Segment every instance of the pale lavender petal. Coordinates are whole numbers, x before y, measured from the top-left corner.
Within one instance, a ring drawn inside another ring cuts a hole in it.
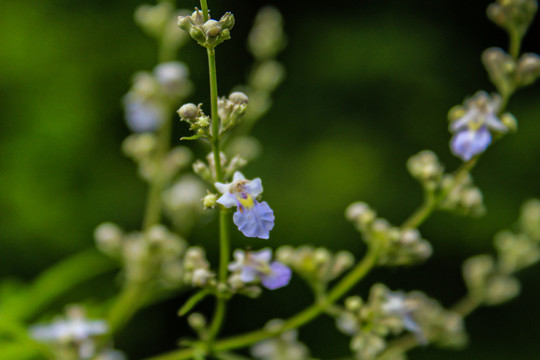
[[[244,235],[248,237],[256,237],[264,239],[268,239],[270,230],[274,227],[274,222],[275,218],[272,210],[266,202],[258,203],[256,200],[253,207],[243,209],[243,211],[237,210],[233,216],[233,221]]]
[[[256,252],[250,252],[250,257],[255,260],[256,263],[263,264],[269,264],[272,257],[272,249],[268,248],[265,248],[261,250]]]
[[[404,328],[414,334],[415,337],[419,343],[423,345],[427,344],[427,340],[419,324],[412,318],[411,313],[410,315],[409,313],[404,315],[402,319]]]
[[[228,269],[233,272],[239,270],[243,267],[245,260],[245,252],[242,250],[240,250],[239,249],[234,251],[233,256],[235,260],[228,265]]]
[[[248,266],[243,266],[240,275],[240,280],[245,283],[248,283],[254,281],[257,277],[258,273],[254,267]]]
[[[266,275],[261,275],[261,281],[262,285],[271,290],[277,289],[286,286],[290,281],[292,274],[292,272],[290,268],[279,262],[275,261],[270,264],[271,273]]]
[[[236,171],[233,176],[233,182],[235,182],[239,180],[245,180],[245,178],[243,174],[240,171]]]
[[[238,205],[238,203],[237,199],[234,195],[229,192],[227,192],[221,196],[216,202],[222,205],[227,208],[233,207]]]
[[[246,192],[254,198],[255,198],[263,192],[263,190],[262,183],[260,178],[256,178],[245,185]]]
[[[451,132],[456,132],[463,129],[468,126],[471,121],[473,121],[474,118],[478,117],[478,111],[476,108],[472,108],[465,113],[464,116],[454,121],[450,124],[449,128]]]
[[[495,115],[491,114],[485,117],[485,124],[488,128],[501,132],[506,132],[508,129]]]
[[[215,182],[214,184],[216,188],[219,192],[223,194],[228,193],[230,188],[231,184],[226,184],[219,182]]]
[[[464,130],[459,132],[452,138],[450,146],[453,154],[461,158],[462,160],[467,161],[476,155],[483,152],[488,147],[491,142],[491,133],[484,127],[482,127],[476,131],[470,130]]]

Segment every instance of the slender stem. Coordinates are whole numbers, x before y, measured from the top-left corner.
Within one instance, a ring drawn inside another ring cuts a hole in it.
[[[210,80],[211,104],[211,111],[212,125],[213,151],[215,166],[215,175],[217,181],[223,181],[223,176],[221,167],[220,144],[220,138],[219,134],[220,128],[220,121],[218,111],[218,101],[217,78],[215,51],[214,49],[207,49]]]
[[[225,351],[244,347],[263,340],[280,334],[286,331],[300,327],[306,324],[324,312],[330,306],[347,292],[361,280],[376,264],[380,249],[380,244],[375,243],[368,251],[364,257],[349,274],[342,279],[329,293],[325,300],[320,301],[312,305],[285,321],[281,327],[275,331],[270,331],[262,329],[217,341],[212,345],[212,351]],[[179,360],[192,358],[195,352],[193,348],[176,351],[166,354],[146,359],[147,360]]]
[[[126,285],[115,302],[109,313],[108,322],[111,334],[115,333],[122,329],[129,320],[144,302],[143,292],[145,287],[144,284],[135,283]]]
[[[509,47],[510,55],[516,60],[518,59],[520,52],[522,36],[519,31],[519,30],[515,29],[511,29],[509,32]]]
[[[453,182],[448,186],[443,189],[436,195],[429,195],[425,198],[424,202],[410,217],[405,220],[401,226],[403,228],[416,228],[422,224],[431,214],[436,208],[448,195],[455,187],[460,184],[475,165],[479,157],[477,156],[464,163],[454,172],[453,178]]]
[[[220,146],[220,122],[218,110],[218,99],[217,76],[215,52],[214,48],[207,48],[211,104],[212,134],[212,142],[214,162],[215,177],[218,182],[223,182],[223,175],[221,163]],[[220,209],[219,226],[220,259],[218,277],[219,283],[225,283],[227,278],[227,266],[229,262],[230,254],[229,225],[229,220],[226,209]],[[219,332],[225,318],[226,310],[226,299],[218,294],[214,316],[210,328],[208,340],[210,344]],[[201,7],[203,12],[204,20],[208,21],[208,10],[206,0],[201,0]]]
[[[203,14],[203,18],[205,22],[208,21],[208,10],[207,1],[205,0],[200,0],[201,8],[201,10]]]

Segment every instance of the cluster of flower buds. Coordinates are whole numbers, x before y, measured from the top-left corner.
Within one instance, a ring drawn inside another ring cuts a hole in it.
[[[356,359],[369,360],[376,359],[386,347],[386,337],[391,334],[395,335],[407,328],[416,333],[422,333],[412,316],[413,308],[405,300],[405,296],[401,293],[392,293],[383,285],[377,284],[372,287],[367,303],[357,296],[352,296],[345,299],[345,308],[335,312],[337,328],[342,332],[352,337],[350,345],[351,349],[356,355]]]
[[[203,12],[195,8],[195,11],[189,16],[178,16],[177,21],[178,26],[185,31],[202,46],[211,50],[224,41],[230,39],[230,31],[235,23],[234,16],[229,12],[224,14],[219,21],[212,19],[204,20]]]
[[[503,303],[517,296],[520,291],[520,283],[516,278],[510,275],[499,272],[497,268],[497,262],[491,255],[478,255],[466,260],[463,265],[463,276],[470,295],[480,303],[487,305],[495,305]]]
[[[177,112],[180,117],[181,121],[187,122],[190,126],[190,130],[192,130],[199,136],[209,136],[212,134],[211,123],[212,120],[207,116],[204,113],[202,109],[202,104],[197,105],[190,103],[182,105]]]
[[[381,284],[375,284],[371,289],[368,300],[364,303],[360,297],[356,296],[349,297],[345,301],[345,308],[336,311],[336,326],[344,333],[352,336],[351,349],[357,354],[357,358],[364,360],[378,359],[386,347],[386,337],[406,331],[413,333],[419,343],[433,342],[442,345],[455,346],[463,344],[466,338],[461,317],[457,314],[444,309],[435,301],[426,297],[423,293],[417,292],[404,293],[399,291],[393,292]],[[386,358],[391,358],[388,354],[384,354]],[[398,351],[395,355],[401,355]]]
[[[276,8],[270,7],[264,7],[258,13],[255,19],[253,27],[248,38],[248,48],[254,57],[256,61],[249,75],[249,79],[246,90],[249,94],[251,106],[248,109],[246,116],[246,122],[253,123],[267,112],[271,105],[271,94],[283,80],[285,76],[285,70],[282,64],[275,60],[276,56],[283,50],[286,44],[286,37],[283,30],[283,19],[281,14]]]
[[[236,125],[237,125],[247,110],[248,98],[244,93],[240,92],[234,92],[230,94],[228,98],[223,97],[218,100],[218,113],[221,121],[221,125],[220,136],[222,136],[232,129]]]
[[[537,0],[498,0],[494,3],[490,4],[487,10],[488,17],[496,24],[507,30],[510,33],[516,32],[519,37],[524,35],[533,19],[538,7]]]
[[[116,225],[112,223],[104,223],[97,227],[94,234],[98,249],[110,256],[121,261],[125,271],[126,282],[138,283],[151,281],[156,285],[168,288],[180,287],[184,274],[181,259],[186,247],[185,241],[162,225],[154,225],[144,232],[137,232],[126,234]]]
[[[120,352],[102,345],[99,339],[108,332],[108,324],[103,320],[87,320],[85,311],[82,307],[75,305],[66,306],[66,312],[65,316],[56,318],[52,323],[35,325],[30,328],[31,335],[35,339],[52,345],[55,354],[55,358],[62,359],[74,359],[87,360],[91,359],[108,360],[126,360],[125,356]]]
[[[192,152],[187,147],[179,146],[175,147],[169,151],[161,161],[156,158],[157,144],[157,138],[155,134],[151,133],[143,133],[139,134],[131,134],[123,141],[122,146],[123,152],[137,163],[140,176],[144,179],[148,181],[154,180],[158,173],[161,181],[167,183],[190,164],[192,159]]]
[[[180,177],[164,190],[162,198],[164,212],[174,225],[175,229],[181,234],[185,235],[189,232],[203,213],[203,208],[201,201],[204,197],[206,193],[205,185],[201,180],[192,174],[187,174]]]
[[[170,52],[174,53],[187,39],[186,33],[178,31],[176,20],[177,16],[184,15],[182,14],[188,10],[176,10],[170,2],[162,1],[154,5],[144,4],[138,7],[135,12],[135,21],[147,34],[170,48]]]
[[[354,257],[349,251],[343,251],[333,254],[325,248],[315,248],[311,246],[302,246],[295,248],[288,246],[282,246],[276,251],[276,256],[279,261],[289,266],[315,289],[324,290],[329,282],[337,278],[354,265]]]
[[[211,184],[214,184],[216,180],[215,166],[214,153],[209,153],[206,158],[207,160],[206,164],[203,160],[198,160],[193,163],[193,171],[202,179]],[[227,156],[223,153],[220,153],[221,168],[223,169],[224,180],[231,179],[235,173],[247,165],[248,161],[243,155],[235,155],[229,160]]]
[[[172,107],[174,106],[190,93],[192,86],[188,78],[188,71],[185,65],[180,62],[174,61],[157,65],[152,72],[140,72],[135,74],[131,88],[124,98],[125,116],[128,127],[135,132],[152,132],[158,129],[166,120]]]
[[[441,183],[441,188],[444,189],[451,187],[451,191],[446,196],[443,201],[442,200],[438,207],[444,210],[455,211],[460,214],[467,215],[477,216],[481,215],[486,211],[483,202],[483,196],[481,190],[474,185],[472,177],[468,175],[459,180],[459,183],[456,184],[456,178],[450,174],[445,174]]]
[[[500,48],[490,48],[485,50],[482,56],[483,63],[487,70],[491,80],[501,94],[508,95],[518,88],[533,84],[540,76],[540,56],[533,53],[525,53],[519,59],[515,59]]]
[[[243,92],[232,92],[227,99],[223,97],[218,100],[218,107],[219,123],[219,132],[218,136],[222,137],[228,133],[232,128],[238,124],[245,113],[247,108],[248,98]],[[190,124],[190,130],[195,131],[195,136],[181,138],[181,140],[194,140],[203,137],[211,140],[214,135],[212,124],[214,120],[204,114],[202,108],[202,104],[197,105],[189,103],[180,107],[177,112],[180,117],[180,120]]]
[[[408,170],[412,176],[418,180],[427,191],[434,191],[440,184],[444,170],[443,166],[435,153],[429,150],[424,150],[408,159],[407,166]]]
[[[507,230],[499,232],[494,239],[494,244],[497,251],[497,257],[486,255],[481,255],[470,258],[463,264],[463,275],[471,295],[478,301],[488,305],[500,304],[511,299],[519,294],[520,286],[518,279],[513,276],[516,272],[540,262],[540,200],[533,199],[528,201],[523,205],[518,223],[518,228],[515,233]]]
[[[524,203],[522,207],[520,216],[519,221],[519,226],[521,231],[525,234],[532,240],[540,244],[540,200],[536,199],[531,199]]]
[[[261,341],[251,347],[251,354],[255,359],[266,360],[308,360],[312,358],[309,355],[309,349],[302,343],[297,340],[297,330],[289,330],[273,338]],[[266,331],[273,332],[278,331],[283,325],[283,321],[275,318],[267,323],[264,328]]]
[[[420,233],[415,229],[403,229],[393,226],[385,219],[376,217],[376,213],[366,203],[360,202],[355,202],[348,207],[346,211],[346,216],[364,236],[365,241],[369,244],[373,242],[378,242],[383,244],[381,255],[379,259],[380,264],[389,265],[402,265],[418,263],[430,257],[432,253],[432,248],[429,242],[421,237]]]
[[[183,261],[184,277],[184,281],[196,287],[215,287],[216,285],[215,274],[210,270],[210,266],[203,248],[196,246],[192,246],[187,249]]]
[[[475,156],[485,151],[492,141],[492,132],[498,135],[505,133],[509,130],[515,130],[517,127],[517,123],[514,117],[510,114],[506,113],[499,117],[499,113],[501,109],[502,99],[499,95],[495,94],[491,96],[485,92],[479,91],[472,97],[465,100],[463,106],[455,106],[449,111],[448,118],[450,122],[449,129],[454,135],[451,141],[450,146],[453,154],[459,157],[464,161],[469,161]]]

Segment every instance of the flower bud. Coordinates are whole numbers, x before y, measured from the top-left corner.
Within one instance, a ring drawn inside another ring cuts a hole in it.
[[[217,196],[216,194],[208,193],[203,199],[203,207],[206,208],[212,208],[215,206],[217,198]]]
[[[203,26],[202,28],[207,38],[217,37],[222,31],[223,30],[219,22],[215,20],[211,19],[207,21],[206,21]]]
[[[206,320],[204,316],[200,313],[193,313],[189,315],[187,320],[190,326],[194,329],[198,331],[204,330],[206,326]]]
[[[189,31],[190,36],[198,42],[202,44],[206,42],[206,36],[204,30],[199,26],[194,26],[190,28]]]
[[[516,81],[519,86],[526,86],[534,83],[540,76],[540,56],[536,54],[530,53],[526,53],[520,58],[517,66],[516,77]]]
[[[247,104],[248,102],[248,97],[242,92],[234,92],[229,95],[229,99],[232,103],[237,104]]]
[[[500,119],[503,124],[511,131],[517,131],[518,125],[517,118],[516,120],[515,116],[508,112],[501,115]]]
[[[229,12],[227,12],[220,18],[219,22],[220,26],[224,29],[231,29],[235,24],[235,19],[233,14]]]

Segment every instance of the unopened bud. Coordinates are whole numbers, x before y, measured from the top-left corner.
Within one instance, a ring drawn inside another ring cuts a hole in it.
[[[223,29],[218,21],[211,19],[204,23],[203,28],[204,34],[205,34],[207,38],[216,37],[221,33]]]
[[[234,16],[232,13],[228,12],[227,12],[220,18],[219,22],[220,26],[224,29],[230,29],[234,26],[235,22]]]
[[[203,204],[204,208],[212,208],[215,206],[217,198],[217,196],[216,194],[208,193],[203,199]]]
[[[234,92],[229,95],[229,100],[235,104],[247,104],[248,102],[248,97],[242,92]]]

